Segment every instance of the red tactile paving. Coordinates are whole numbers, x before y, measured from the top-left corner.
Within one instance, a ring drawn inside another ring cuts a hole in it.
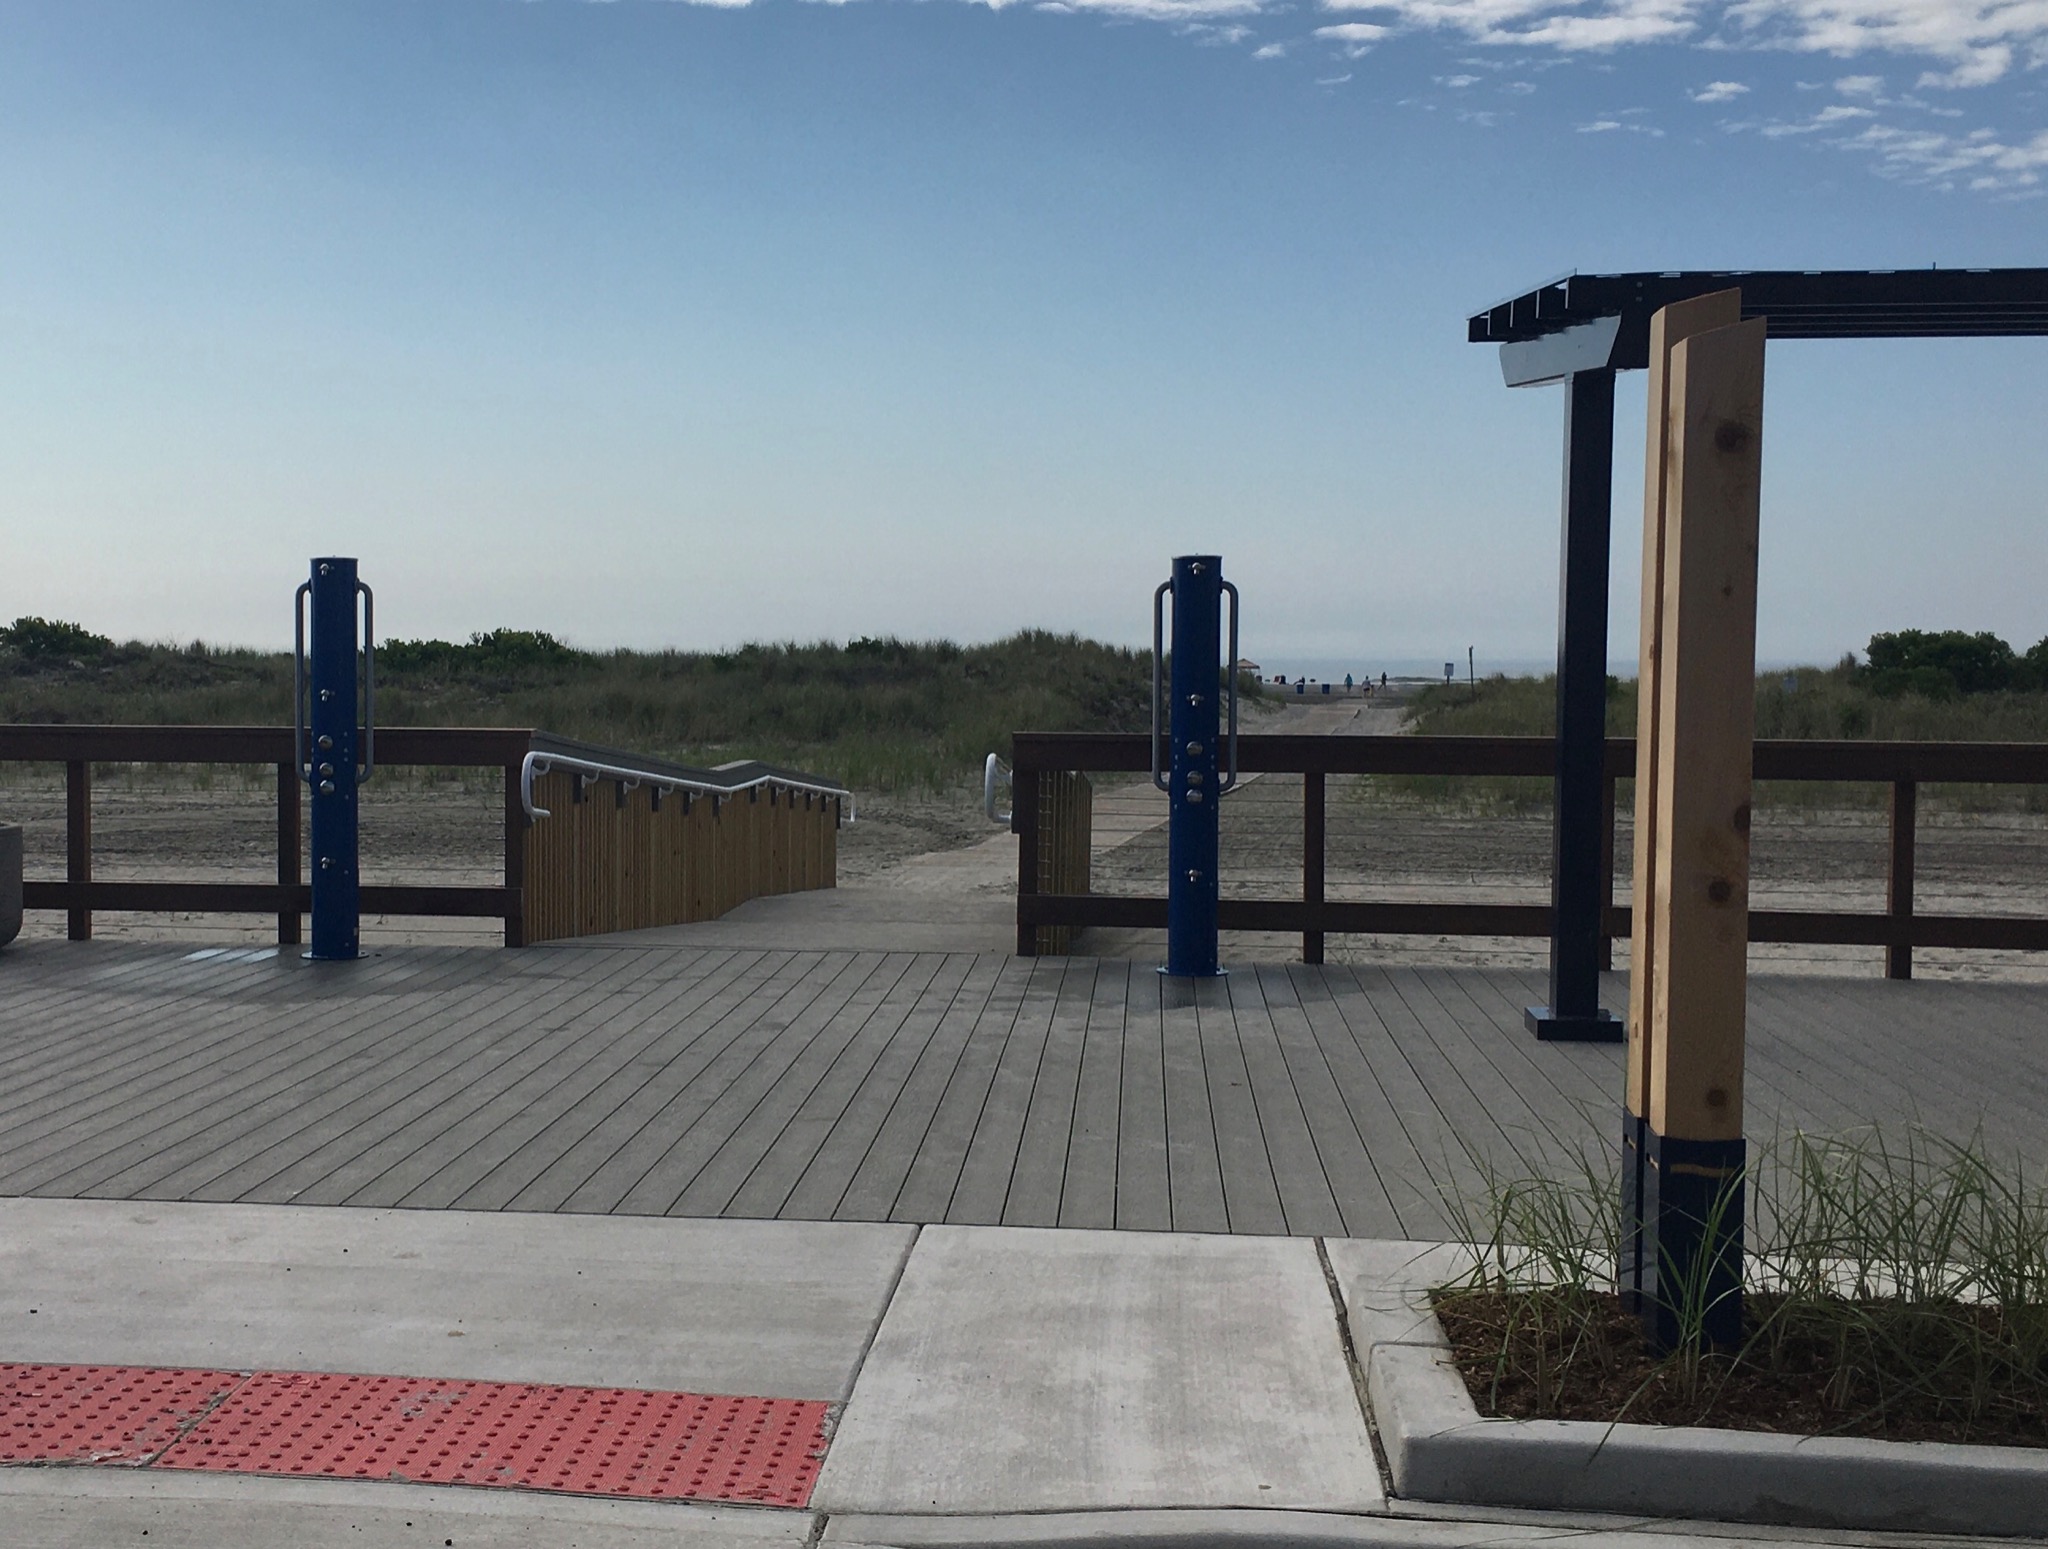
[[[469,1381],[306,1373],[259,1373],[160,1458],[160,1466],[273,1474],[502,1486],[649,1498],[737,1501],[796,1507],[806,1505],[823,1457],[826,1405],[819,1402]]]
[[[91,1463],[140,1465],[168,1446],[213,1404],[246,1380],[241,1374],[212,1371],[100,1366],[0,1363],[0,1463]]]

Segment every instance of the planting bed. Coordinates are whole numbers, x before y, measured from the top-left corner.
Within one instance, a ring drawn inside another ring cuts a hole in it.
[[[1773,1298],[1751,1296],[1741,1356],[1703,1356],[1696,1365],[1653,1359],[1643,1346],[1638,1323],[1613,1294],[1586,1293],[1566,1316],[1550,1292],[1455,1291],[1437,1294],[1433,1306],[1479,1414],[1518,1420],[1558,1419],[1724,1428],[1806,1436],[1825,1435],[2048,1448],[2048,1408],[2038,1402],[1986,1400],[1977,1350],[2005,1343],[1996,1311],[1953,1307],[1918,1308],[1892,1303],[1852,1304],[1846,1318],[1800,1317]]]

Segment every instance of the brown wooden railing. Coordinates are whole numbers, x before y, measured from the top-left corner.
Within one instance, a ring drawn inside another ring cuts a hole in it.
[[[1913,895],[1918,786],[1928,783],[2048,784],[2048,744],[1757,741],[1752,771],[1756,780],[1882,783],[1891,788],[1886,912],[1752,910],[1749,939],[1757,942],[1884,946],[1888,977],[1908,978],[1914,946],[2048,951],[2048,918],[1917,913]],[[1304,778],[1303,888],[1299,899],[1224,898],[1218,924],[1228,930],[1302,933],[1304,961],[1321,962],[1326,933],[1548,936],[1552,922],[1548,905],[1335,901],[1324,898],[1324,783],[1329,775],[1552,777],[1555,768],[1553,739],[1521,737],[1243,736],[1238,763],[1242,772],[1300,773]],[[1148,772],[1153,763],[1147,735],[1018,734],[1012,741],[1013,827],[1019,834],[1018,951],[1030,956],[1042,926],[1164,928],[1166,898],[1050,892],[1038,868],[1036,776],[1045,771]],[[1613,905],[1615,783],[1635,774],[1635,739],[1609,738],[1606,747],[1606,932],[1610,940],[1630,934],[1629,910]]]
[[[364,884],[360,907],[369,914],[501,919],[506,945],[715,916],[760,893],[834,885],[837,827],[846,815],[845,793],[825,794],[816,778],[753,763],[702,771],[561,739],[529,729],[379,727],[377,764],[500,769],[503,776],[503,883],[488,885]],[[25,880],[24,908],[66,911],[70,939],[89,939],[95,911],[275,914],[279,943],[298,944],[312,893],[302,874],[302,795],[290,728],[0,724],[0,762],[62,763],[66,770],[66,874],[63,881]],[[92,767],[120,763],[270,765],[276,773],[276,881],[94,880]],[[554,756],[559,766],[535,784],[570,809],[532,846],[521,775],[529,755]],[[578,759],[631,770],[631,778],[587,778],[574,772]],[[662,808],[661,790],[678,783],[689,793],[669,802],[670,822],[641,820]],[[609,788],[600,818],[585,799],[595,786]]]

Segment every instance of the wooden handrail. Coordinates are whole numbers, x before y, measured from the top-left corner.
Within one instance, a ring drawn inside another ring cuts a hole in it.
[[[1772,740],[1754,743],[1753,772],[1757,780],[1886,784],[1891,787],[1886,912],[1754,910],[1748,917],[1751,941],[1883,946],[1888,978],[1910,978],[1914,946],[2048,950],[2048,918],[1917,914],[1913,903],[1918,786],[1923,783],[2048,784],[2048,743]],[[1331,902],[1324,898],[1324,779],[1331,774],[1553,778],[1555,740],[1547,737],[1248,735],[1240,740],[1239,765],[1246,772],[1303,774],[1304,869],[1302,899],[1222,899],[1220,929],[1302,933],[1304,961],[1320,962],[1325,933],[1547,936],[1552,912],[1544,905]],[[1153,767],[1147,734],[1019,734],[1013,738],[1010,763],[1019,776],[1040,771],[1143,772]],[[1020,944],[1037,925],[1160,927],[1166,922],[1164,898],[1061,895],[1039,892],[1034,867],[1020,860],[1018,911]],[[1603,925],[1609,942],[1630,933],[1629,912],[1613,906],[1614,785],[1635,775],[1635,738],[1608,738],[1604,747],[1607,790],[1603,867],[1609,902]],[[1031,854],[1036,811],[1020,801],[1012,825],[1024,838],[1020,853]]]

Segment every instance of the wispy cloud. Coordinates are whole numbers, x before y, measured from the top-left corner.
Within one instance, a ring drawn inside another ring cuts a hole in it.
[[[1872,155],[1879,173],[1906,181],[2019,197],[2039,197],[2048,192],[2043,180],[2048,171],[2048,130],[2039,131],[2028,139],[2010,142],[1987,128],[1959,136],[1873,124],[1841,143],[1844,150]]]
[[[1608,51],[1639,44],[1690,40],[1719,47],[1785,50],[1847,57],[1886,53],[1934,61],[1943,67],[1922,74],[1922,86],[1963,89],[2001,79],[2020,62],[2034,68],[2048,63],[2048,4],[2041,0],[1320,0],[1324,8],[1386,15],[1401,30],[1452,32],[1478,45],[1552,48],[1565,52]]]
[[[1374,45],[1389,35],[1391,29],[1385,26],[1367,23],[1346,23],[1321,27],[1314,30],[1315,37],[1338,44],[1349,57],[1358,57],[1369,51]]]
[[[1714,81],[1698,91],[1691,94],[1691,101],[1702,104],[1716,104],[1728,102],[1748,93],[1751,89],[1743,83],[1729,81]]]
[[[1695,30],[1699,0],[1603,0],[1591,9],[1563,0],[1320,0],[1325,9],[1388,13],[1404,28],[1455,32],[1480,45],[1549,47],[1567,51],[1598,50],[1683,37]]]
[[[1267,8],[1267,0],[1041,0],[1036,9],[1074,14],[1102,15],[1122,19],[1180,23],[1257,15]],[[972,0],[994,10],[1002,9],[1018,0]]]

